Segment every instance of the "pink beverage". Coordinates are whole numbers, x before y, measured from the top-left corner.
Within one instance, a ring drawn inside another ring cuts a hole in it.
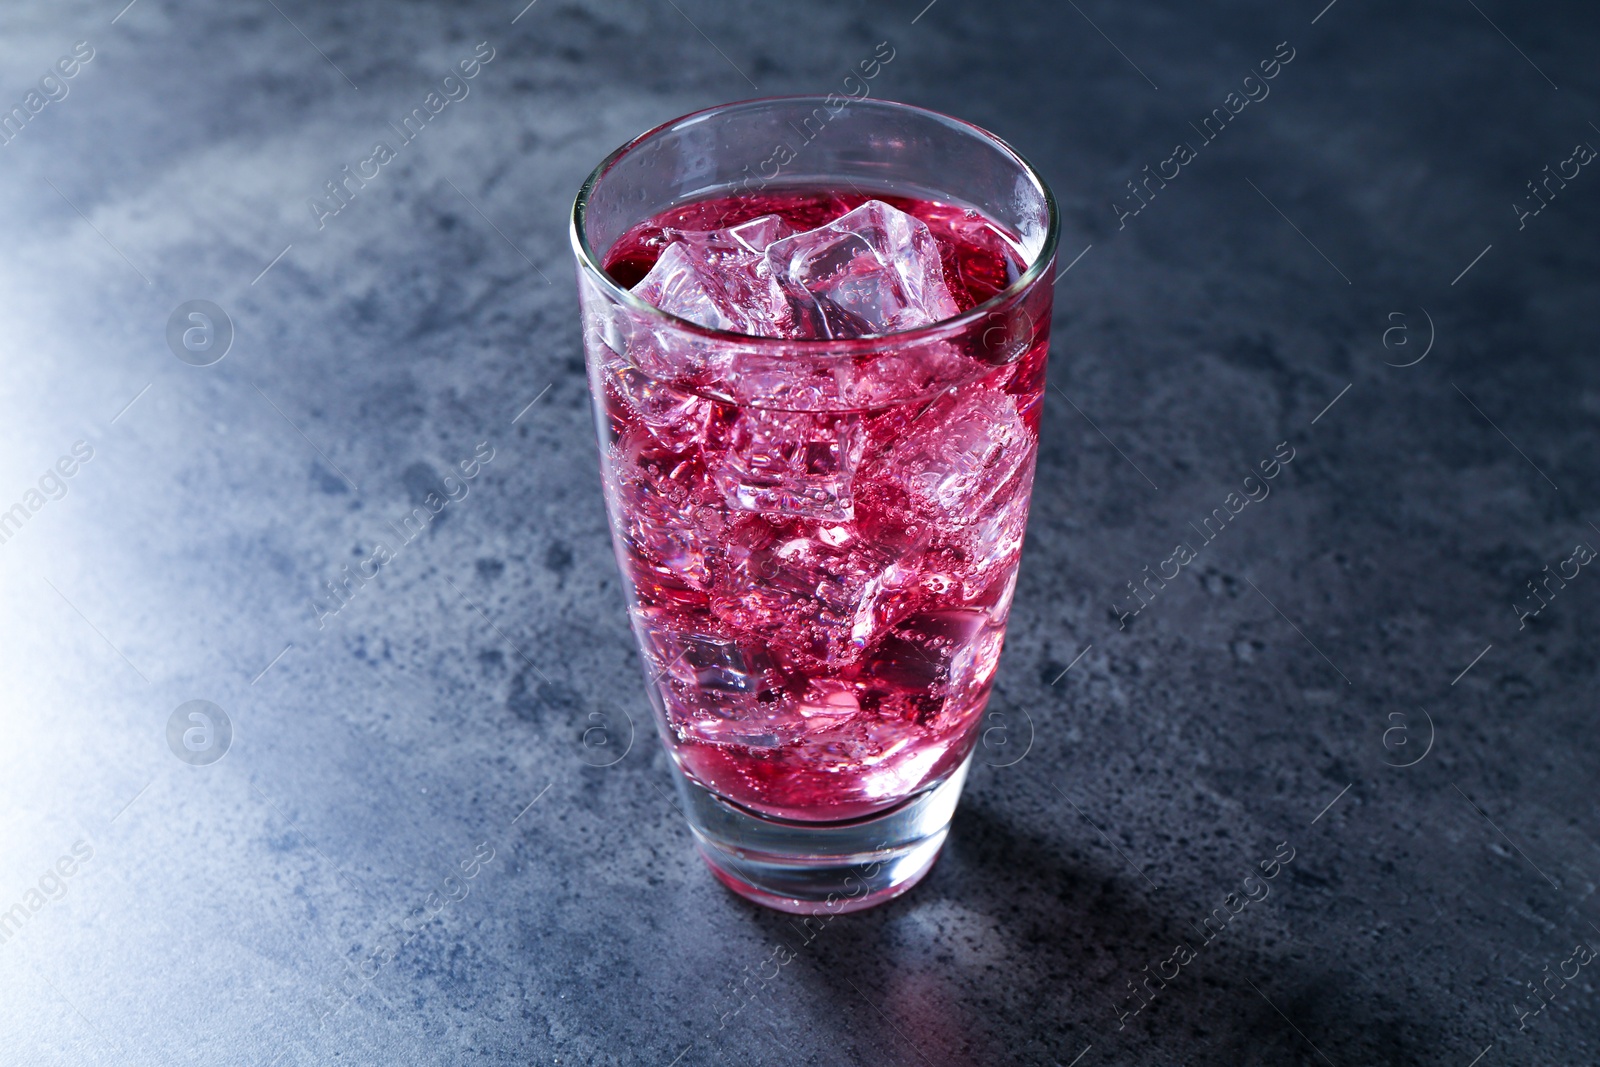
[[[895,324],[914,329],[967,312],[1013,287],[1029,265],[1019,238],[975,210],[948,203],[832,189],[791,190],[687,202],[628,228],[603,255],[604,270],[617,285],[713,329],[772,337],[875,340],[872,351],[824,364],[799,357],[755,365],[720,362],[715,348],[642,329],[591,346],[590,370],[603,450],[602,464],[618,559],[631,588],[632,614],[668,743],[681,770],[711,792],[764,815],[813,823],[852,819],[888,809],[952,774],[969,755],[992,684],[1014,589],[1035,463],[1047,348],[1049,286],[992,323],[896,350]],[[871,200],[862,218],[896,232],[907,261],[867,278],[857,236],[813,237]],[[810,290],[768,276],[779,262],[799,264]],[[652,271],[668,255],[693,267]]]

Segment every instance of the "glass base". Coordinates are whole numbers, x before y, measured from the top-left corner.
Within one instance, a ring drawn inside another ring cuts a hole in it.
[[[971,755],[947,779],[885,812],[846,822],[808,823],[762,816],[730,803],[696,783],[674,765],[673,772],[698,849],[716,877],[734,892],[764,906],[795,914],[840,914],[868,908],[898,896],[912,888],[930,870],[945,840],[971,760]]]

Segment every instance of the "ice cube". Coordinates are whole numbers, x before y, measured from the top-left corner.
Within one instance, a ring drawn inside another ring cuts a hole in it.
[[[749,256],[750,269],[746,270],[732,255],[723,267],[709,268],[698,258],[692,245],[682,243],[669,246],[634,290],[637,295],[664,311],[714,329],[756,335],[771,333],[769,303],[764,294],[757,295],[755,268],[757,257]]]
[[[774,661],[762,644],[748,637],[733,639],[694,627],[681,613],[637,607],[631,612],[644,654],[654,696],[671,727],[681,739],[764,748],[781,747],[826,726],[826,720],[846,718],[850,709],[839,705],[837,698],[815,711],[820,721],[810,724],[807,715],[797,713],[794,699],[778,687]]]
[[[672,660],[669,669],[684,682],[697,688],[740,693],[751,692],[757,684],[743,653],[734,641],[710,635],[687,633],[674,636],[681,649],[681,654]]]
[[[774,241],[793,232],[779,216],[762,216],[725,230],[701,232],[668,229],[663,236],[669,245],[632,292],[664,311],[714,329],[759,336],[775,336],[769,265],[762,252]]]
[[[719,239],[723,233],[744,250],[754,253],[762,253],[774,242],[795,233],[793,228],[778,215],[763,215],[725,230],[699,234],[686,231],[668,230],[670,234],[692,242],[703,238],[708,246],[719,244]]]
[[[978,519],[995,496],[1032,457],[1033,440],[1010,395],[989,389],[967,388],[950,391],[919,417],[885,457],[891,473],[903,480],[917,509],[950,524],[965,525]]]
[[[752,708],[761,682],[762,667],[768,666],[760,655],[753,655],[736,641],[714,634],[686,629],[682,618],[667,609],[641,607],[630,610],[645,653],[650,679],[686,696],[703,713],[724,717]]]
[[[890,564],[865,583],[851,619],[850,636],[851,644],[858,649],[865,648],[887,622],[896,618],[903,603],[909,600],[907,591],[914,593],[919,584],[919,573],[915,567],[901,562]]]
[[[823,226],[797,234],[780,216],[762,216],[721,231],[664,230],[665,250],[632,292],[664,311],[714,329],[757,336],[820,339],[872,336],[922,327],[958,313],[948,286],[937,242],[924,222],[881,201],[871,200]]]
[[[947,287],[938,245],[926,223],[878,200],[871,200],[824,226],[777,240],[765,248],[776,293],[787,307],[778,307],[779,325],[787,337],[846,338],[883,334],[924,326],[956,314],[957,306]]]
[[[698,485],[704,468],[693,440],[679,448],[662,443],[662,428],[634,422],[608,446],[605,485],[613,527],[626,557],[624,565],[637,585],[640,598],[650,604],[673,602],[703,604],[709,579],[710,554],[717,544],[725,513],[715,493]]]
[[[998,489],[983,508],[974,524],[971,559],[979,565],[979,574],[986,571],[985,564],[1009,560],[1021,548],[1025,532],[1034,471],[1031,466],[1024,464],[1011,478],[1009,482]]]
[[[728,449],[713,460],[712,476],[731,508],[770,514],[790,515],[837,522],[853,518],[852,483],[865,444],[858,415],[847,413],[807,413],[749,408],[740,412],[731,432]]]
[[[606,390],[608,403],[621,417],[631,416],[652,437],[664,447],[680,452],[691,451],[704,436],[713,411],[711,402],[653,378],[619,358],[607,360],[602,369],[602,387]]]
[[[847,663],[860,651],[849,646],[850,621],[868,576],[856,564],[856,556],[805,536],[771,538],[762,543],[743,543],[736,527],[726,533],[725,565],[717,569],[711,603],[712,611],[741,630],[759,635],[788,667],[811,669],[824,662]]]
[[[975,683],[986,683],[998,659],[1002,629],[993,625],[985,612],[953,609],[922,613],[909,617],[879,639],[861,664],[860,676],[876,699],[880,715],[904,717],[923,725],[934,725],[950,699],[967,697]]]
[[[808,734],[825,733],[847,723],[860,713],[859,702],[852,685],[832,679],[821,678],[810,680],[803,696],[797,701],[794,710],[801,719]]]

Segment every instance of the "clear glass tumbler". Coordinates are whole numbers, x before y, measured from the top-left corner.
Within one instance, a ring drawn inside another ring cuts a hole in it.
[[[809,914],[858,910],[905,892],[930,869],[948,832],[989,694],[1016,580],[1037,451],[1058,229],[1055,201],[1039,175],[1008,145],[977,127],[930,111],[885,101],[797,96],[730,104],[680,118],[638,137],[601,162],[575,200],[572,231],[607,507],[652,702],[694,838],[714,874],[737,893],[776,909]],[[971,249],[946,249],[946,270],[965,271],[963,255],[1000,236],[1012,266],[974,307],[921,328],[845,340],[791,340],[718,331],[663,312],[628,290],[606,255],[638,223],[702,201],[821,193],[888,198],[955,221],[982,219]]]

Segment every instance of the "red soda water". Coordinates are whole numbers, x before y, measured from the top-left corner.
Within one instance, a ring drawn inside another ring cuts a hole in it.
[[[733,402],[713,363],[687,361],[682,372],[648,374],[623,351],[590,365],[599,408],[603,468],[617,554],[628,585],[655,704],[681,769],[712,791],[761,814],[805,821],[838,821],[887,809],[945,777],[970,753],[996,668],[1015,582],[1034,470],[1047,345],[1048,288],[1038,330],[997,354],[990,338],[969,330],[937,358],[959,364],[956,385],[910,399],[845,409],[754,408]],[[712,231],[775,214],[800,232],[822,226],[869,200],[860,192],[795,191],[714,199],[682,205],[633,227],[606,253],[604,268],[624,288],[643,279],[678,231]],[[1026,268],[1015,239],[973,209],[877,194],[873,197],[925,222],[937,243],[946,286],[962,313],[1004,291]],[[881,361],[895,356],[898,334],[873,339]]]

